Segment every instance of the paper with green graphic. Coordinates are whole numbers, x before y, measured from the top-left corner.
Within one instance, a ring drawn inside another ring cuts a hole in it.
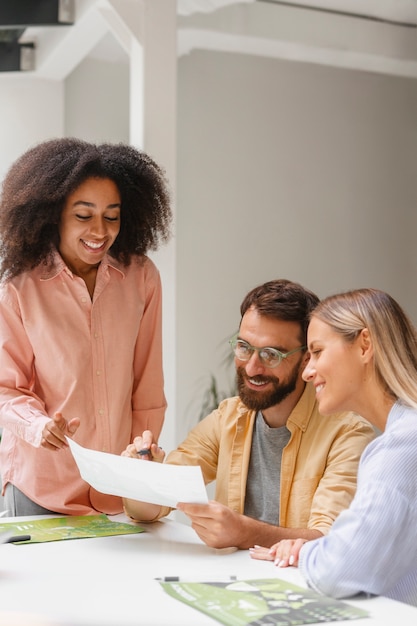
[[[288,626],[356,619],[370,617],[368,612],[338,600],[322,596],[312,590],[300,587],[277,578],[223,582],[161,582],[162,587],[171,596],[206,614],[227,626]]]
[[[84,538],[88,538],[141,533],[144,529],[137,525],[116,522],[109,520],[105,514],[100,515],[74,516],[65,516],[53,518],[40,518],[35,520],[14,522],[8,522],[0,523],[0,533],[10,531],[15,536],[30,535],[30,540],[26,541],[18,541],[19,545],[26,543],[35,543]]]

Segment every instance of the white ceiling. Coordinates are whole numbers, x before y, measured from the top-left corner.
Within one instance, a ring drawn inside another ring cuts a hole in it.
[[[324,10],[369,17],[401,23],[417,24],[417,4],[416,0],[291,0],[287,2],[279,2],[279,0],[268,0],[277,4],[287,4]]]
[[[188,54],[195,48],[227,51],[321,64],[408,77],[417,78],[417,0],[294,0],[290,1],[268,0],[245,0],[241,3],[230,0],[178,0],[178,55]],[[209,9],[220,5],[224,6],[214,11]]]
[[[205,49],[257,55],[336,66],[417,78],[417,0],[293,0],[284,2],[274,0],[177,0],[177,24],[178,56],[187,54],[196,49]],[[112,31],[112,19],[102,19],[117,8],[118,0],[76,0],[76,20],[74,26],[64,27],[27,28],[22,39],[36,41],[36,75],[48,78],[63,79],[88,55],[115,62],[128,62],[128,57],[118,32]],[[128,5],[138,0],[127,0]]]
[[[264,0],[272,3],[284,5],[290,5],[319,10],[324,10],[342,13],[366,16],[403,23],[417,24],[417,4],[416,0],[289,0],[285,2],[278,0]],[[236,0],[177,0],[177,11],[179,15],[187,15],[198,12],[208,12],[220,7],[232,4],[236,4]],[[248,3],[254,0],[240,0],[241,3],[248,2]]]

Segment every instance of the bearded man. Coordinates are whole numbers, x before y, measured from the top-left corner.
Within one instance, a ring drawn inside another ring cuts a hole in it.
[[[168,455],[165,462],[177,465],[200,465],[205,483],[216,482],[215,499],[206,504],[178,503],[176,508],[182,511],[190,518],[192,527],[206,544],[214,548],[235,547],[246,550],[255,545],[271,545],[283,539],[299,538],[314,539],[327,534],[340,512],[348,507],[355,493],[358,462],[363,450],[375,436],[375,431],[365,419],[353,413],[340,413],[324,417],[319,414],[313,385],[303,382],[302,373],[309,359],[306,343],[306,335],[310,315],[319,302],[317,296],[297,283],[282,279],[270,281],[251,290],[241,303],[241,319],[237,335],[230,340],[235,359],[238,396],[226,399],[191,431],[179,447]],[[145,431],[121,454],[145,461],[164,462],[164,453],[150,431]],[[124,499],[125,514],[137,521],[155,521],[172,511],[168,507]]]

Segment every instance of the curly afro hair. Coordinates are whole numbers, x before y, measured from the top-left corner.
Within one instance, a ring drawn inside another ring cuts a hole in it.
[[[110,254],[125,265],[129,265],[134,255],[143,256],[150,250],[154,250],[169,239],[172,216],[169,187],[164,171],[145,153],[125,144],[94,144],[75,138],[59,138],[43,142],[25,152],[10,168],[3,182],[0,204],[0,276],[9,279],[35,267],[48,259],[59,244],[59,222],[66,199],[80,184],[90,177],[108,178],[114,181],[121,195],[121,227],[118,236],[110,250]]]

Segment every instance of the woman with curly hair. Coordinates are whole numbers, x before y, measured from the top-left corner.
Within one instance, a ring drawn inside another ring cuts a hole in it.
[[[169,239],[171,219],[170,195],[164,172],[148,155],[125,144],[91,144],[77,138],[51,139],[30,149],[13,164],[4,180],[0,203],[0,425],[3,429],[0,450],[0,467],[6,508],[10,515],[33,515],[51,513],[81,515],[98,513],[115,514],[122,511],[122,498],[99,493],[82,480],[65,437],[72,436],[82,446],[119,455],[133,439],[147,428],[159,433],[162,428],[166,406],[163,384],[162,359],[161,283],[158,270],[147,254]]]

